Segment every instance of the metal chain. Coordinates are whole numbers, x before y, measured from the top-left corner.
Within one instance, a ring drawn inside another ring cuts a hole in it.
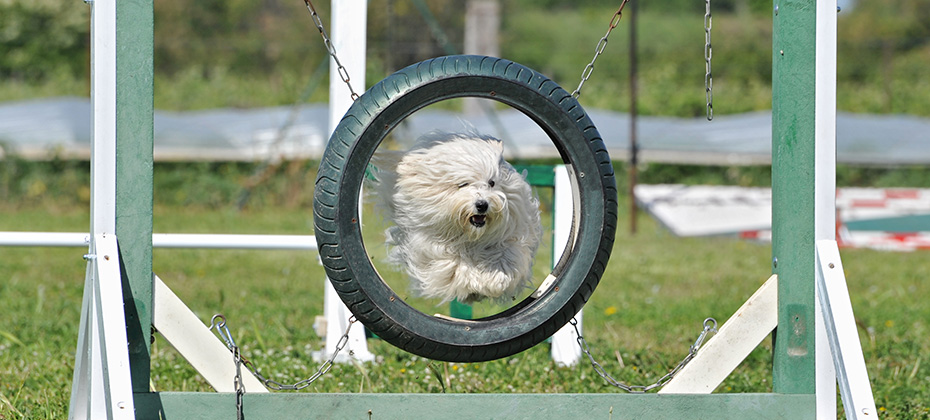
[[[245,389],[241,374],[241,366],[245,366],[266,387],[273,390],[301,390],[308,386],[331,369],[339,352],[345,348],[349,340],[349,333],[353,325],[357,321],[354,315],[347,319],[349,323],[344,333],[338,342],[331,357],[322,364],[314,374],[307,378],[290,385],[267,378],[260,373],[251,362],[241,356],[240,349],[236,344],[229,331],[225,316],[216,313],[211,320],[210,330],[215,329],[233,355],[236,368],[236,375],[234,379],[234,385],[236,393],[237,419],[242,420],[243,397]],[[687,365],[695,356],[709,333],[717,333],[717,321],[713,318],[708,318],[704,320],[702,331],[694,343],[690,348],[689,352],[679,364],[656,382],[649,385],[628,385],[614,379],[593,356],[586,341],[580,331],[577,320],[573,317],[569,322],[575,330],[577,336],[576,340],[598,374],[610,384],[627,392],[634,393],[644,393],[656,388],[662,387]]]
[[[243,398],[245,391],[241,373],[242,360],[239,348],[234,345],[233,348],[234,361],[236,369],[236,375],[234,379],[234,385],[236,396],[237,420],[243,420]],[[223,322],[225,327],[225,319]]]
[[[241,376],[241,366],[245,366],[263,385],[270,389],[279,391],[284,390],[300,390],[308,386],[331,369],[338,354],[345,348],[349,340],[349,333],[353,325],[357,321],[354,315],[348,319],[348,325],[344,333],[338,342],[330,358],[320,365],[316,372],[309,377],[293,384],[284,384],[265,377],[257,370],[251,362],[241,356],[240,349],[236,344],[229,331],[225,316],[221,314],[215,314],[211,320],[210,330],[215,329],[221,338],[233,354],[236,367],[235,387],[237,394],[237,406],[241,411],[241,396],[245,391]]]
[[[690,348],[689,352],[677,366],[657,381],[649,385],[628,385],[616,380],[598,363],[590,352],[588,346],[579,329],[577,320],[573,317],[569,322],[574,327],[577,337],[577,341],[583,351],[589,359],[596,372],[611,385],[630,393],[644,393],[656,388],[662,387],[668,382],[695,357],[702,344],[709,333],[716,333],[717,329],[717,321],[713,318],[705,318],[702,331],[694,343]]]
[[[350,82],[349,74],[338,58],[333,44],[327,34],[323,26],[322,21],[319,15],[316,11],[310,0],[304,0],[307,8],[311,14],[314,23],[323,38],[324,44],[329,54],[333,59],[337,66],[337,71],[341,79],[349,88],[351,99],[354,101],[360,97],[354,90]]]
[[[712,18],[711,13],[711,0],[705,0],[706,9],[704,18],[705,40],[704,54],[706,71],[705,76],[706,107],[707,119],[710,122],[713,118],[713,83],[711,69],[712,50],[711,39]]]
[[[620,6],[611,19],[607,32],[598,42],[595,49],[595,54],[590,63],[585,68],[582,74],[582,78],[577,88],[570,94],[576,99],[580,96],[582,87],[591,75],[593,71],[595,62],[606,47],[608,40],[608,38],[612,30],[617,27],[622,16],[622,11],[624,7],[629,0],[623,0]]]

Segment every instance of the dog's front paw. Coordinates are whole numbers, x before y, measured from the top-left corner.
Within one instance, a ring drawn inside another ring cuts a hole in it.
[[[503,270],[496,270],[486,274],[482,287],[482,293],[489,298],[503,300],[513,300],[516,298],[515,294],[522,288],[522,280],[516,275],[519,273],[514,273]]]

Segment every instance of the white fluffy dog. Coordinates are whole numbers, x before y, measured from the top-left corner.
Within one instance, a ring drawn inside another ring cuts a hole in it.
[[[513,300],[522,289],[532,284],[532,265],[541,235],[539,204],[526,180],[502,157],[503,147],[501,140],[473,133],[463,134],[436,131],[421,137],[408,152],[397,152],[390,158],[383,152],[371,160],[378,168],[379,195],[386,204],[388,217],[396,224],[386,231],[390,261],[401,266],[412,279],[410,288],[421,296],[449,301],[454,298],[466,304],[488,298],[501,301]]]

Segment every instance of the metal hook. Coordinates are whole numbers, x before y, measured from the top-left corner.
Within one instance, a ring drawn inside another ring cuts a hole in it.
[[[237,347],[233,338],[232,337],[227,325],[227,321],[224,315],[220,314],[215,314],[211,319],[211,324],[209,330],[215,329],[221,338],[225,341],[228,348],[233,349]],[[216,322],[217,319],[220,319],[220,322]]]
[[[211,319],[211,323],[208,329],[213,330],[211,329],[218,328],[222,328],[226,326],[226,319],[224,315],[220,314],[215,314]],[[218,323],[215,322],[218,318],[222,320]]]
[[[705,331],[708,331],[716,333],[717,331],[717,324],[718,326],[716,319],[711,317],[709,317],[704,320],[703,326]]]

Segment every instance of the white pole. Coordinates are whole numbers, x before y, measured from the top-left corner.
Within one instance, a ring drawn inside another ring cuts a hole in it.
[[[153,234],[153,248],[195,248],[228,249],[277,250],[316,250],[317,246],[313,235],[267,235],[245,234],[172,234]]]
[[[330,136],[353,101],[349,88],[342,79],[342,75],[348,75],[353,90],[358,94],[364,92],[365,88],[367,0],[331,0],[332,11],[331,40],[338,57],[345,70],[340,71],[334,59],[330,58],[329,121],[329,131]],[[348,325],[348,319],[352,314],[337,295],[328,279],[324,287],[324,315],[327,320],[325,354],[316,355],[321,359],[328,359],[334,351]],[[374,355],[369,352],[362,326],[357,324],[350,332],[347,348],[339,354],[337,361],[348,361],[350,349],[354,359],[365,361],[374,360]]]
[[[574,209],[573,192],[567,168],[563,165],[559,165],[554,168],[555,174],[553,208],[554,215],[553,240],[553,265],[557,262],[567,247],[572,226]],[[551,338],[551,357],[556,364],[563,366],[572,366],[578,363],[581,357],[581,349],[577,341],[577,334],[573,325],[568,324],[559,329]],[[582,309],[575,316],[579,330],[582,331]]]
[[[219,249],[274,250],[301,250],[312,251],[318,249],[313,235],[272,235],[250,234],[192,234],[170,233],[154,233],[152,240],[154,248],[186,248]],[[90,243],[90,235],[86,233],[70,232],[17,232],[0,232],[0,246],[72,247],[87,247]]]
[[[465,25],[463,50],[465,54],[499,57],[500,53],[499,39],[500,17],[500,6],[498,0],[467,0],[465,7]],[[466,116],[472,117],[484,111],[481,98],[465,98],[463,104],[463,111]]]
[[[814,121],[815,141],[814,241],[827,240],[835,240],[835,205],[836,187],[835,183],[836,129],[836,30],[837,9],[836,0],[816,1],[815,80],[815,117]],[[817,296],[815,300],[815,341],[816,368],[815,383],[817,412],[815,416],[819,419],[836,419],[836,373],[830,348],[821,303],[820,290],[815,288]],[[815,281],[822,282],[823,273],[814,266]]]
[[[84,295],[69,409],[69,419],[95,418],[133,418],[134,410],[127,346],[126,327],[122,312],[122,297],[119,262],[115,236],[116,214],[116,60],[117,53],[116,0],[97,0],[91,4],[91,92],[93,113],[91,155],[91,186],[89,254],[100,253],[99,258],[90,257],[86,270]]]
[[[367,0],[332,0],[332,24],[330,29],[331,41],[338,57],[343,66],[354,91],[360,95],[365,89],[367,14]],[[349,88],[343,80],[335,61],[330,57],[329,116],[329,129],[327,133],[331,134],[353,102]]]
[[[91,220],[91,241],[98,234],[115,234],[116,220],[116,57],[116,9],[115,0],[98,0],[91,3],[92,12],[91,97],[93,115],[92,119],[91,166],[91,200],[90,204]]]
[[[837,380],[846,416],[850,419],[870,419],[878,417],[862,352],[836,239],[835,173],[836,169],[836,80],[837,8],[836,0],[826,0],[816,2],[815,89],[815,118],[814,122],[815,140],[815,220],[816,262],[815,266],[816,294],[815,304],[818,315],[816,319],[816,398],[818,419],[836,419]]]
[[[90,235],[86,233],[70,232],[0,232],[0,246],[37,246],[60,247],[88,247],[90,243]]]

